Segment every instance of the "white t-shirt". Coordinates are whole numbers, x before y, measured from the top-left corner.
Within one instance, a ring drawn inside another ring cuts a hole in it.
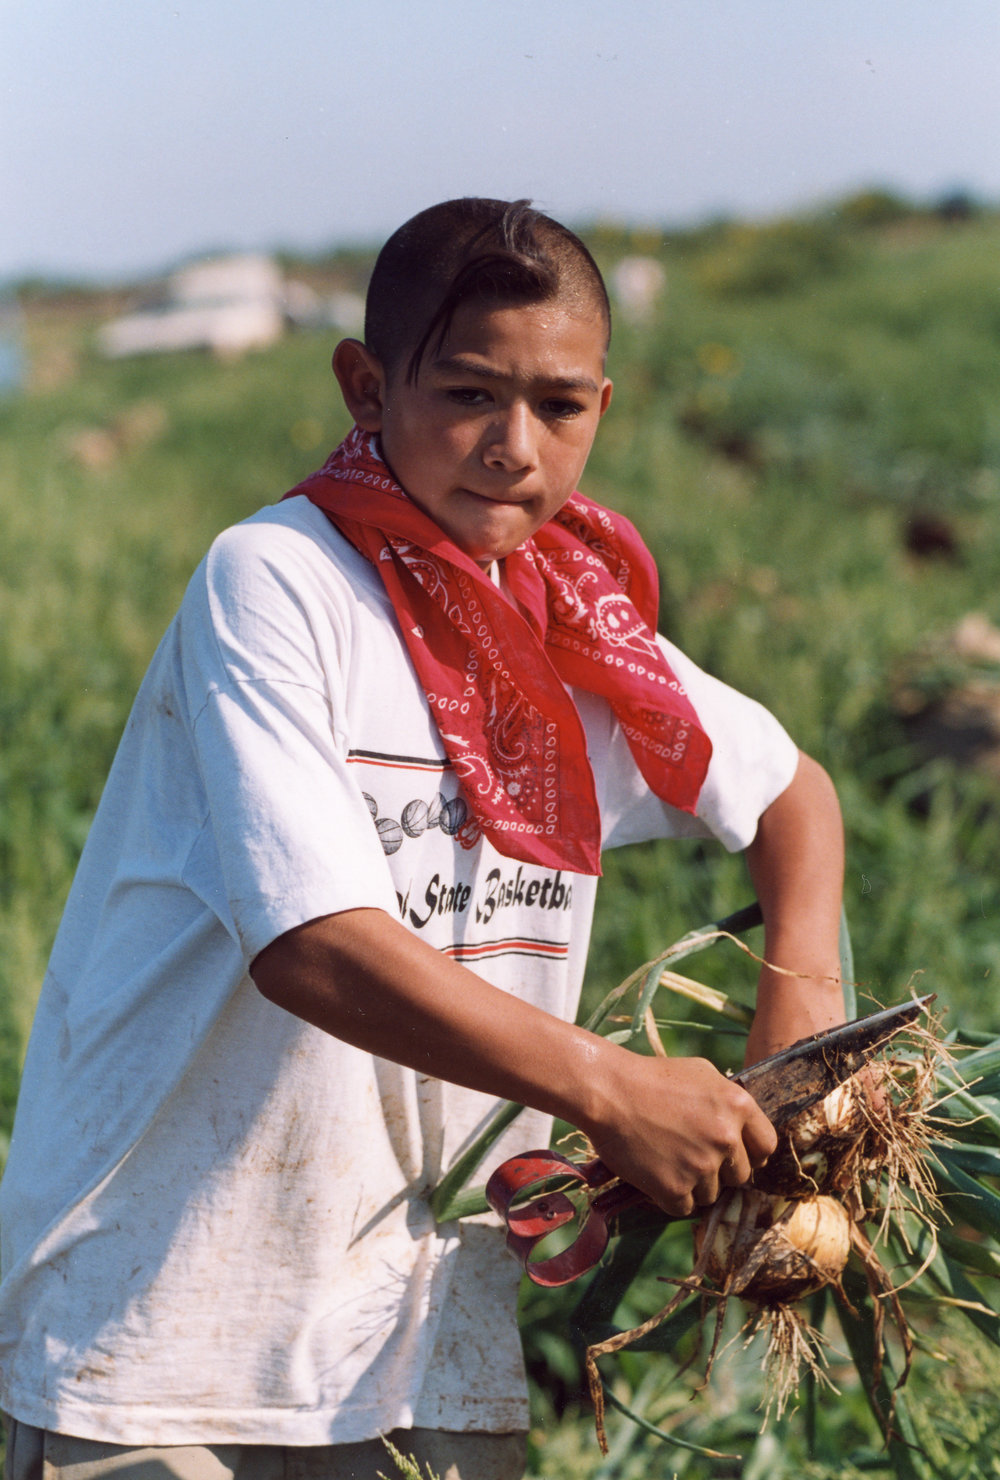
[[[514,1307],[519,1271],[491,1220],[436,1228],[425,1196],[491,1111],[490,1099],[374,1058],[311,1027],[261,997],[247,974],[248,962],[284,931],[323,914],[374,905],[497,985],[566,1019],[576,1013],[596,881],[510,861],[485,841],[463,846],[465,807],[377,574],[304,497],[266,509],[216,540],[155,656],[131,715],[73,886],[39,1002],[1,1201],[0,1406],[26,1423],[126,1445],[233,1441],[301,1445],[356,1441],[408,1425],[491,1432],[526,1427],[527,1409]],[[732,850],[752,840],[759,815],[793,776],[797,752],[775,719],[667,649],[716,748],[696,819],[650,796],[605,702],[579,694],[608,846],[654,836],[717,836]],[[548,1141],[548,1119],[527,1111],[481,1169],[482,1177],[506,1154]]]

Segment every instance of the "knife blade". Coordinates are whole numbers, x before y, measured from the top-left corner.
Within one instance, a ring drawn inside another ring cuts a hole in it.
[[[735,1075],[736,1082],[749,1092],[777,1130],[781,1130],[801,1112],[819,1101],[859,1070],[897,1033],[917,1020],[935,998],[933,993],[897,1006],[884,1009],[804,1039],[746,1068]]]

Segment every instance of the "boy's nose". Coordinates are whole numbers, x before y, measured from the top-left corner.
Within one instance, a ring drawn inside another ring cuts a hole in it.
[[[508,472],[515,472],[534,466],[536,458],[536,432],[533,415],[527,405],[518,404],[505,409],[497,415],[488,431],[483,456],[489,466]]]

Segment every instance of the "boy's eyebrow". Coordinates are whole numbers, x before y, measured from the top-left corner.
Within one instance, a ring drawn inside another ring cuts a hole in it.
[[[488,380],[501,380],[507,378],[504,372],[461,355],[440,358],[432,362],[431,370],[446,374],[465,374]],[[555,389],[599,392],[601,388],[591,377],[583,376],[546,375],[539,378],[547,385]]]

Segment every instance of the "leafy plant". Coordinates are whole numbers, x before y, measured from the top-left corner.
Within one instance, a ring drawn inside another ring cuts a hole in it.
[[[995,1355],[982,1359],[992,1372],[1000,1369],[1000,1312],[983,1286],[1000,1275],[1000,1040],[983,1035],[978,1046],[953,1035],[934,1072],[936,1103],[928,1160],[942,1206],[907,1197],[887,1204],[882,1232],[899,1300],[909,1308],[920,1343],[940,1362],[943,1353],[931,1333],[941,1318],[969,1323],[966,1332],[952,1333],[953,1351],[961,1343],[975,1352],[984,1340]],[[629,1321],[642,1335],[628,1343],[628,1352],[669,1354],[676,1363],[667,1379],[650,1366],[634,1377],[629,1398],[605,1376],[605,1398],[644,1433],[706,1459],[726,1463],[725,1443],[718,1429],[697,1434],[677,1423],[689,1385],[678,1379],[691,1360],[690,1341],[707,1317],[698,1295],[677,1296],[668,1320],[641,1323],[635,1314],[663,1304],[663,1296],[651,1293],[650,1271],[678,1282],[691,1272],[690,1243],[684,1237],[678,1270],[678,1224],[659,1231],[654,1217],[647,1228],[621,1235],[568,1317],[580,1340],[598,1341],[602,1332],[627,1331]],[[861,1265],[853,1265],[843,1277],[844,1299],[832,1302],[828,1288],[813,1297],[808,1322],[832,1341],[831,1322],[839,1322],[841,1347],[851,1354],[852,1376],[836,1375],[833,1397],[839,1399],[848,1380],[864,1396],[887,1439],[879,1464],[901,1480],[923,1480],[952,1474],[965,1453],[963,1435],[984,1424],[976,1395],[950,1394],[959,1415],[968,1401],[970,1413],[945,1427],[929,1422],[924,1404],[898,1388],[878,1288],[865,1281]],[[605,1000],[603,1021],[631,990],[635,999],[629,1027],[616,1036],[634,1046],[649,1029],[649,1014],[658,987],[676,988],[711,1012],[732,1012],[732,1003],[717,991],[704,991],[662,966],[721,934],[711,926],[673,947],[629,978]],[[820,1433],[814,1375],[806,1371],[801,1449],[812,1463],[821,1463],[827,1442]],[[868,1471],[879,1459],[877,1439],[840,1450],[844,1474],[855,1464]],[[676,1406],[664,1405],[664,1387],[672,1391]],[[906,1050],[895,1059],[906,1069]],[[591,1025],[601,1027],[600,1011]]]

